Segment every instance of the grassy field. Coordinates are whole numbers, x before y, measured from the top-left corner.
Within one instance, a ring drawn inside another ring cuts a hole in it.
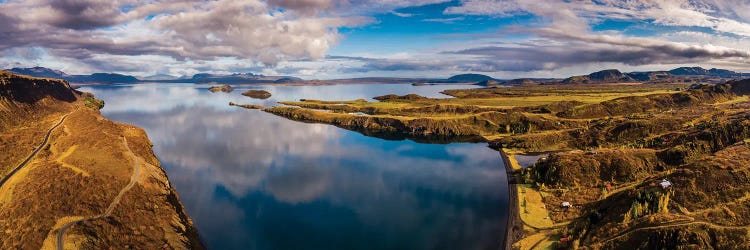
[[[393,110],[440,105],[455,105],[508,108],[546,105],[564,101],[576,101],[584,103],[597,103],[627,96],[642,96],[655,94],[676,93],[675,88],[682,88],[682,85],[657,85],[640,88],[629,86],[623,89],[619,86],[595,87],[582,87],[578,86],[560,87],[517,87],[525,89],[521,91],[513,91],[516,87],[512,88],[457,90],[448,90],[444,92],[457,98],[430,98],[411,100],[368,101],[363,99],[344,101],[329,101],[307,100],[296,102],[282,102],[283,104],[295,106],[306,106],[319,105],[318,109],[336,110],[336,106],[346,106],[361,109]],[[493,91],[504,91],[497,94]],[[494,94],[484,94],[489,92]]]
[[[448,90],[444,92],[456,98],[427,98],[415,95],[398,96],[390,95],[373,98],[381,101],[352,100],[336,101],[304,100],[296,102],[281,102],[284,106],[264,109],[268,112],[298,120],[334,124],[348,129],[388,131],[396,132],[417,136],[477,136],[489,141],[516,135],[531,134],[541,136],[547,133],[556,133],[579,127],[583,124],[589,122],[590,118],[574,119],[556,116],[557,112],[584,108],[573,115],[587,111],[587,105],[594,105],[634,97],[671,95],[677,93],[676,89],[683,89],[684,85],[595,85],[589,86],[571,85],[569,86],[546,86],[457,90]],[[301,108],[292,110],[289,106]]]

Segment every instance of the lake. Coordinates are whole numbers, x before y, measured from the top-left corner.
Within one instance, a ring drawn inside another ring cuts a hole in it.
[[[400,95],[413,93],[430,97],[447,97],[438,92],[452,88],[466,88],[472,86],[413,86],[406,84],[333,85],[329,86],[236,86],[233,93],[209,93],[207,85],[184,84],[138,84],[129,85],[85,86],[80,90],[90,92],[107,103],[101,112],[111,120],[136,125],[146,130],[154,145],[154,149],[207,247],[215,249],[499,249],[505,232],[508,197],[506,176],[500,154],[482,143],[425,144],[407,140],[385,140],[327,125],[296,122],[260,111],[228,106],[228,102],[273,105],[277,102],[302,99],[350,100],[394,93]],[[242,96],[241,92],[250,89],[266,89],[274,95],[269,100],[258,100]]]

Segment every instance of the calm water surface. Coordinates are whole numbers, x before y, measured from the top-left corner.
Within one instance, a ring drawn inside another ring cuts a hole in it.
[[[102,114],[113,120],[133,124],[145,129],[154,144],[154,149],[206,245],[214,249],[498,249],[505,229],[507,204],[507,186],[505,172],[498,152],[489,149],[486,144],[421,144],[409,140],[392,141],[375,138],[327,125],[295,122],[256,110],[249,110],[227,106],[228,102],[274,105],[277,101],[298,99],[349,100],[393,93],[402,95],[412,93],[434,97],[446,97],[438,92],[451,86],[369,85],[300,86],[269,86],[237,87],[233,93],[209,93],[204,86],[189,84],[142,84],[138,85],[90,86],[82,88],[107,102]],[[241,92],[250,88],[264,88],[274,95],[271,99],[257,100],[241,96]]]

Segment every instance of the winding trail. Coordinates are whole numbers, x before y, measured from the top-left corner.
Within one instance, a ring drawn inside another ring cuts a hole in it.
[[[64,120],[71,114],[65,114],[60,120],[60,121],[48,130],[41,144],[21,163],[17,166],[0,180],[0,187],[6,183],[15,173],[24,167],[37,155],[39,151],[47,145],[52,132],[64,122]]]
[[[138,160],[136,155],[132,152],[127,143],[126,137],[122,137],[125,147],[127,151],[131,156],[133,160],[133,168],[134,170],[129,183],[124,187],[120,191],[114,199],[107,208],[104,213],[91,217],[83,218],[78,220],[72,221],[66,224],[58,231],[57,236],[57,250],[64,250],[64,236],[66,231],[73,226],[81,222],[94,220],[110,216],[115,208],[119,203],[123,195],[133,187],[137,182],[138,177],[140,173],[140,164],[138,164]]]

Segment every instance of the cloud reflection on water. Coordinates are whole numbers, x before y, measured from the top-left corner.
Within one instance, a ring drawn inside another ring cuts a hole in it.
[[[114,120],[131,123],[146,129],[155,146],[155,150],[204,239],[213,248],[281,249],[300,247],[277,239],[277,234],[291,235],[286,240],[296,239],[308,242],[307,248],[327,248],[333,246],[349,246],[353,248],[410,248],[429,249],[451,247],[465,249],[483,249],[496,247],[504,226],[505,203],[507,199],[505,176],[498,153],[481,144],[426,145],[408,141],[389,141],[369,137],[327,125],[294,122],[259,111],[224,107],[231,99],[250,100],[237,94],[212,94],[190,87],[145,85],[125,88],[94,88],[93,92],[108,102],[103,114]],[[301,91],[283,96],[301,98],[309,93]],[[336,234],[347,234],[346,239],[337,238]],[[352,98],[366,93],[350,93]],[[309,237],[328,239],[319,242]],[[287,225],[279,229],[279,223]]]

